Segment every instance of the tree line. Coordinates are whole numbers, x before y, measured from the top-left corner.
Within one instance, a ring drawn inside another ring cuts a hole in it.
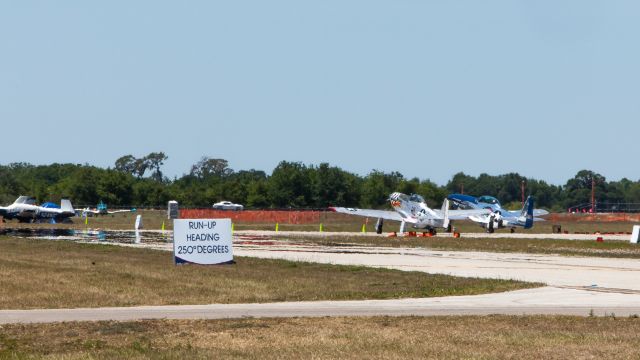
[[[309,165],[299,162],[281,161],[270,174],[260,170],[235,170],[229,167],[228,160],[204,157],[191,166],[189,173],[169,180],[162,172],[162,166],[168,158],[163,152],[155,152],[141,158],[126,155],[116,160],[113,167],[102,168],[85,164],[64,164],[36,165],[25,163],[0,164],[0,203],[9,204],[19,195],[31,195],[40,202],[49,201],[59,202],[61,198],[70,198],[75,205],[95,205],[102,200],[110,206],[148,206],[165,207],[168,200],[176,200],[184,207],[209,207],[215,202],[227,200],[243,204],[247,208],[266,209],[299,208],[325,208],[329,206],[339,206],[373,208],[386,208],[389,194],[395,191],[421,194],[431,207],[439,207],[448,193],[459,192],[476,196],[492,195],[511,208],[519,208],[521,200],[521,187],[524,181],[525,194],[536,196],[536,206],[556,211],[565,211],[569,207],[590,202],[592,181],[596,188],[596,201],[604,203],[640,203],[640,182],[631,180],[607,181],[603,175],[587,170],[580,171],[563,185],[555,185],[513,173],[495,176],[486,174],[475,176],[457,172],[445,186],[440,186],[427,179],[407,178],[398,172],[385,172],[374,170],[363,177],[327,163]]]

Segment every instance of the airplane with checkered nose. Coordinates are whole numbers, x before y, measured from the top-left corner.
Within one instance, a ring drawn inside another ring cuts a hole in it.
[[[443,228],[450,232],[451,230],[451,220],[463,220],[472,216],[485,215],[490,213],[491,211],[487,209],[449,210],[449,201],[445,199],[441,210],[429,208],[423,197],[417,194],[406,195],[406,194],[395,192],[390,195],[389,200],[394,211],[369,209],[364,209],[337,207],[331,207],[330,210],[340,213],[364,217],[377,218],[376,231],[378,234],[382,233],[384,220],[400,221],[400,233],[404,233],[407,224],[416,229],[422,229],[427,231],[431,234],[436,234],[438,228]]]

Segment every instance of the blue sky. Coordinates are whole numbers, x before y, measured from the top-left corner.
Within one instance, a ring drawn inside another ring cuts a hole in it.
[[[182,175],[203,155],[227,159],[234,170],[255,168],[270,172],[282,159],[313,164],[326,162],[363,175],[373,169],[395,171],[444,184],[455,172],[500,174],[512,171],[560,185],[581,169],[593,169],[614,181],[623,177],[640,180],[640,169],[634,161],[640,153],[636,140],[640,131],[640,49],[638,45],[640,1],[374,1],[239,1],[55,1],[4,1],[0,6],[0,113],[2,136],[0,164],[22,161],[40,164],[67,162],[110,166],[122,155],[142,156],[153,151],[163,151],[170,157],[163,169],[168,176]]]

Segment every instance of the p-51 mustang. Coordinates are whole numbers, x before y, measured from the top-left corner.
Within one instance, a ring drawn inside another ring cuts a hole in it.
[[[90,217],[102,215],[107,215],[125,212],[135,212],[137,209],[128,209],[109,211],[106,204],[101,201],[94,210],[88,207],[83,209],[75,209],[77,214],[83,217]]]
[[[40,206],[36,205],[35,199],[27,196],[20,196],[14,203],[6,207],[0,207],[0,215],[5,219],[17,219],[21,222],[45,222],[56,223],[69,221],[68,219],[75,216],[75,212],[70,201],[65,199],[61,200],[61,206],[51,203],[46,203]]]
[[[545,221],[537,216],[548,215],[548,211],[541,209],[534,209],[534,197],[528,196],[521,211],[509,211],[502,208],[499,201],[495,198],[490,196],[484,196],[477,198],[468,195],[456,194],[450,194],[447,198],[453,205],[453,207],[464,209],[486,209],[491,210],[490,214],[470,216],[469,219],[477,223],[489,233],[493,233],[495,229],[510,228],[511,233],[515,232],[515,227],[521,227],[525,229],[529,229],[533,227],[534,221]]]
[[[378,234],[382,233],[383,220],[401,221],[400,232],[403,233],[407,223],[416,229],[425,229],[432,234],[436,234],[436,228],[444,228],[451,231],[450,220],[459,220],[466,219],[472,216],[489,214],[490,210],[484,209],[449,210],[449,201],[445,199],[441,210],[430,209],[422,196],[416,194],[408,195],[397,192],[390,195],[389,200],[395,211],[333,207],[330,209],[336,212],[365,217],[377,218],[376,231]]]

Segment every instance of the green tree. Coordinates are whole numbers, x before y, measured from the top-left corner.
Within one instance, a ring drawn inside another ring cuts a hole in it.
[[[590,170],[581,170],[571,179],[567,181],[566,185],[564,186],[565,196],[565,208],[578,205],[591,203],[591,197],[592,181],[595,181],[596,197],[596,202],[603,201],[603,194],[606,194],[606,181],[605,177]]]
[[[137,163],[136,165],[137,159],[132,155],[125,155],[116,160],[115,165],[115,169],[120,172],[133,175],[137,174]]]
[[[317,167],[311,167],[309,171],[311,179],[312,203],[313,207],[324,208],[330,206],[355,206],[358,202],[358,193],[354,175],[344,171],[338,167],[332,167],[327,163],[322,163]]]
[[[374,170],[365,177],[362,186],[362,192],[361,203],[362,207],[380,208],[387,205],[387,201],[391,193],[399,190],[399,187],[403,179],[403,175],[398,172],[385,173],[377,170]]]
[[[163,152],[152,152],[143,159],[143,163],[146,164],[145,171],[147,168],[152,170],[151,178],[159,182],[163,182],[163,175],[160,169],[161,167],[168,158]]]
[[[281,161],[273,171],[268,183],[268,188],[269,198],[272,206],[279,208],[292,207],[308,207],[311,203],[311,190],[309,172],[306,166],[299,162],[293,162]]]
[[[190,175],[194,176],[200,179],[204,179],[212,176],[221,177],[225,177],[231,175],[234,171],[228,165],[228,161],[224,159],[217,159],[206,157],[202,157],[197,163],[192,166],[190,171]]]

